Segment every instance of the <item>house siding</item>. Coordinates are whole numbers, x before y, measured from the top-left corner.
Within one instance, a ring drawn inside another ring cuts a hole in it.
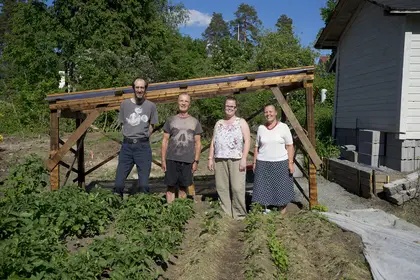
[[[403,57],[405,16],[385,16],[383,10],[375,5],[365,2],[340,40],[339,47],[338,82],[336,99],[335,129],[354,129],[358,128],[397,132],[400,128],[400,109],[402,82],[402,63]],[[420,64],[413,66],[413,69],[420,69]]]
[[[403,85],[403,91],[406,101],[404,105],[405,107],[405,115],[404,122],[406,132],[405,139],[420,139],[420,15],[409,15],[405,18],[407,19],[405,33],[406,38],[405,57],[404,56],[405,61]]]

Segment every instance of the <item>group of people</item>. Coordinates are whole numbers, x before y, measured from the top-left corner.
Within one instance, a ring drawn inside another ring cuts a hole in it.
[[[210,147],[207,166],[210,171],[214,171],[217,191],[223,211],[233,218],[239,220],[244,219],[247,213],[245,199],[245,182],[247,166],[247,157],[251,143],[250,130],[246,121],[236,115],[238,108],[238,101],[233,97],[227,97],[224,104],[224,118],[216,122]],[[257,202],[266,207],[271,206],[281,207],[284,214],[285,206],[294,199],[293,179],[294,165],[294,155],[293,140],[290,130],[286,124],[278,121],[276,109],[273,105],[269,105],[264,108],[265,124],[258,127],[253,159],[254,183],[252,201]],[[138,172],[138,186],[142,192],[149,193],[148,183],[152,161],[152,152],[149,139],[153,131],[153,127],[158,121],[158,113],[154,103],[146,99],[148,85],[147,81],[141,78],[135,78],[132,85],[134,92],[133,98],[124,100],[121,104],[119,114],[119,120],[122,125],[123,142],[120,150],[116,175],[114,192],[122,196],[126,179],[135,164]],[[187,198],[187,189],[193,182],[193,173],[197,170],[201,152],[201,135],[203,130],[199,121],[188,113],[191,103],[191,97],[186,92],[178,95],[178,113],[167,120],[163,127],[163,137],[161,150],[162,168],[165,174],[164,182],[167,186],[166,198],[169,204],[175,199],[177,188],[179,198]]]

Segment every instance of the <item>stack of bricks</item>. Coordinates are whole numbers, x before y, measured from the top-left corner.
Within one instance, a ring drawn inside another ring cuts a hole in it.
[[[384,155],[385,149],[385,139],[384,134],[379,131],[367,130],[360,130],[358,133],[358,162],[371,166],[375,167],[379,167],[381,165],[385,165],[385,159]]]
[[[395,135],[389,134],[387,137],[386,163],[386,166],[392,169],[397,170],[404,172],[409,172],[419,168],[420,158],[420,140],[400,140],[396,139]]]

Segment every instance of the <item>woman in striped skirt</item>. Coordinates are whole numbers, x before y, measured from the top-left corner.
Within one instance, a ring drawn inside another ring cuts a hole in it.
[[[252,201],[259,203],[267,208],[267,206],[272,206],[283,207],[281,213],[285,214],[286,210],[285,206],[294,199],[293,177],[294,167],[294,154],[293,139],[289,127],[284,123],[277,120],[277,111],[273,105],[267,105],[264,110],[264,115],[266,119],[266,124],[259,126],[255,145],[253,166],[255,175],[254,182]]]

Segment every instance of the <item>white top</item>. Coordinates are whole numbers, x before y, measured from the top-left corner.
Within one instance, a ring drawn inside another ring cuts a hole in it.
[[[276,126],[270,130],[264,125],[260,125],[258,128],[256,141],[255,146],[258,147],[258,151],[257,160],[264,161],[282,161],[288,159],[288,153],[285,146],[293,144],[293,139],[289,127],[284,123],[278,122]]]

